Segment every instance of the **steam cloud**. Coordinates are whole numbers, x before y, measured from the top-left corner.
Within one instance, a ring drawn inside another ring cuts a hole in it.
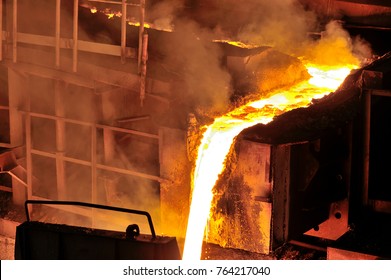
[[[185,99],[192,111],[199,109],[214,112],[218,112],[224,110],[229,105],[230,85],[230,75],[221,65],[222,54],[220,49],[211,42],[216,38],[212,29],[202,27],[195,21],[184,15],[185,0],[167,0],[165,1],[160,1],[148,10],[148,18],[152,21],[154,25],[164,29],[170,28],[174,28],[174,32],[168,36],[161,39],[159,49],[165,55],[164,63],[179,73],[183,80],[185,85]]]
[[[309,56],[316,59],[316,62],[331,65],[331,64],[352,63],[354,62],[358,64],[371,57],[372,53],[369,43],[359,37],[351,38],[349,34],[338,21],[331,21],[325,26],[325,30],[319,40],[313,41],[307,34],[322,29],[321,24],[315,12],[307,10],[302,6],[298,0],[259,1],[253,0],[246,3],[245,8],[232,8],[236,11],[229,19],[229,23],[223,20],[221,29],[229,28],[235,31],[231,36],[243,42],[250,44],[271,46],[280,51],[297,57],[302,56]],[[239,26],[236,30],[234,26]],[[323,60],[319,58],[322,56]]]
[[[301,47],[301,42],[305,41],[307,36],[307,32],[313,30],[316,24],[316,17],[313,12],[304,10],[297,0],[279,0],[275,1],[250,1],[246,8],[245,12],[248,12],[246,22],[240,23],[242,26],[237,35],[239,40],[242,41],[259,45],[265,45],[272,46],[283,52],[288,53],[294,52]],[[245,18],[242,14],[238,19]]]
[[[312,42],[307,41],[307,45],[305,49],[306,54],[309,59],[314,62],[325,65],[339,65],[354,64],[359,65],[372,56],[372,52],[369,43],[359,37],[351,38],[347,31],[343,29],[342,25],[337,21],[331,21],[326,26],[325,30],[322,34],[322,38],[318,41]]]
[[[231,78],[227,70],[221,67],[221,53],[217,48],[208,43],[215,39],[222,39],[235,40],[252,45],[270,46],[279,51],[297,57],[303,57],[314,62],[329,65],[337,65],[349,63],[358,65],[372,56],[371,48],[366,41],[358,37],[352,39],[339,22],[333,21],[327,24],[320,40],[313,40],[307,35],[311,32],[321,29],[317,16],[314,12],[305,9],[298,0],[285,0],[267,1],[251,0],[243,2],[227,0],[208,5],[218,5],[216,9],[202,9],[202,14],[193,13],[192,15],[200,24],[188,18],[184,18],[184,0],[168,0],[159,2],[148,11],[153,21],[171,25],[175,31],[168,41],[160,43],[166,55],[166,62],[174,68],[179,70],[184,76],[187,92],[186,100],[197,108],[206,108],[211,111],[218,112],[227,108],[232,91],[230,87]]]
[[[150,21],[156,26],[162,29],[170,30],[173,27],[174,21],[178,14],[183,10],[184,4],[184,0],[167,0],[163,1],[160,1],[149,8],[146,17]]]
[[[218,46],[212,43],[214,37],[212,32],[207,29],[203,29],[193,21],[181,19],[175,21],[175,32],[161,41],[161,48],[166,57],[165,62],[173,68],[179,70],[186,86],[186,97],[187,103],[192,104],[193,109],[200,108],[207,109],[211,111],[219,111],[224,109],[229,105],[230,81],[230,76],[226,69],[221,67],[221,51]]]

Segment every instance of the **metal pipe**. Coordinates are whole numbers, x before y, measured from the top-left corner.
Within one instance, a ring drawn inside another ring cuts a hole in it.
[[[96,168],[97,160],[97,139],[96,126],[92,126],[91,141],[91,171],[92,191],[92,202],[95,203],[98,201],[97,190],[97,166]]]
[[[0,61],[4,60],[3,59],[3,50],[2,52],[3,46],[3,23],[2,25],[3,19],[3,2],[4,1],[0,0]]]
[[[122,0],[122,8],[121,27],[121,63],[123,63],[123,65],[126,61],[126,43],[127,21],[127,9],[126,0]]]
[[[25,208],[26,218],[27,222],[30,222],[30,218],[28,206],[30,204],[36,204],[59,205],[68,205],[88,207],[93,208],[107,210],[127,213],[146,216],[149,224],[152,237],[152,239],[156,239],[156,235],[151,216],[148,212],[144,211],[137,210],[117,207],[110,206],[83,202],[75,201],[61,201],[39,200],[26,200],[25,204]]]
[[[13,15],[12,26],[13,32],[12,36],[13,40],[12,44],[13,48],[13,62],[16,63],[17,61],[17,31],[18,33],[17,26],[17,4],[18,6],[17,0],[13,0]]]
[[[368,25],[360,25],[344,24],[343,26],[344,28],[355,29],[365,29],[374,30],[387,31],[391,31],[391,27],[374,26]]]
[[[128,133],[132,134],[146,137],[156,139],[158,139],[158,135],[144,132],[142,132],[134,130],[127,129],[116,127],[106,125],[102,125],[98,124],[97,127],[100,128],[104,128],[102,129],[108,128],[114,131]]]
[[[147,120],[150,119],[150,115],[144,115],[146,116],[141,116],[128,118],[120,119],[116,120],[117,123],[125,123],[137,121],[143,120]]]
[[[387,90],[373,89],[372,91],[371,89],[371,94],[375,96],[378,96],[391,97],[391,90]]]
[[[69,157],[65,156],[62,156],[62,160],[73,163],[81,165],[90,167],[91,166],[91,162],[79,159]],[[49,152],[42,151],[34,149],[32,149],[31,152],[33,154],[46,157],[52,158],[56,160],[59,156],[58,153],[54,154]]]
[[[64,110],[64,104],[62,96],[61,87],[61,81],[55,80],[54,96],[55,102],[55,115],[61,118],[56,119],[56,169],[57,187],[58,199],[64,199],[67,197],[67,193],[65,183],[65,164],[64,160],[65,150],[65,121],[60,117],[63,117],[65,113]]]
[[[107,129],[103,129],[103,144],[104,162],[106,165],[110,165],[115,158],[115,145],[116,147],[114,133],[112,130],[105,128]]]
[[[65,150],[65,123],[63,118],[65,114],[65,110],[64,105],[61,88],[61,82],[55,79],[54,83],[55,83],[54,91],[55,111],[55,115],[59,118],[56,118],[56,143],[57,151],[60,152],[64,152]]]
[[[114,131],[132,134],[145,137],[154,139],[158,139],[159,137],[158,135],[139,131],[117,127],[106,125],[99,124],[95,124],[90,122],[84,121],[75,120],[67,118],[55,116],[32,112],[22,111],[18,111],[26,114],[30,114],[30,116],[54,120],[61,119],[62,119],[66,122],[76,124],[89,126],[96,125],[97,128],[106,129],[106,128]]]
[[[146,78],[147,64],[148,54],[147,50],[148,46],[148,35],[145,31],[142,38],[142,49],[141,64],[140,83],[140,100],[141,106],[143,106],[146,93]]]
[[[327,249],[322,247],[318,246],[303,242],[294,240],[291,240],[287,242],[289,243],[289,244],[302,247],[304,248],[311,249],[324,252],[327,252]]]
[[[146,64],[146,63],[148,59],[148,36],[147,32],[144,32],[143,36],[142,37],[142,55],[141,60],[142,58],[142,64]]]
[[[139,38],[138,57],[138,69],[140,73],[141,71],[141,62],[143,38],[144,31],[145,13],[145,0],[140,0],[140,21],[139,34]]]
[[[13,145],[8,143],[4,143],[0,142],[0,147],[7,148],[13,149],[11,148],[15,147]]]
[[[60,66],[60,42],[61,22],[61,0],[56,0],[55,17],[55,65],[58,69]]]
[[[0,171],[0,174],[7,174],[9,175],[23,185],[27,187],[27,183],[25,182],[16,175],[9,170],[10,171]],[[12,188],[11,191],[12,193]]]
[[[114,167],[109,166],[101,164],[96,164],[96,168],[103,170],[110,171],[117,173],[128,175],[136,176],[139,177],[160,182],[168,182],[168,180],[157,176],[139,172],[133,170]],[[90,167],[92,166],[92,163],[88,161],[73,158],[64,156],[62,158],[64,161],[78,164]],[[56,159],[57,155],[52,153],[41,151],[35,149],[31,149],[31,154],[34,154],[51,158]]]
[[[363,94],[364,100],[364,110],[363,141],[363,171],[362,194],[362,202],[364,206],[369,206],[369,176],[370,154],[370,140],[371,118],[371,92],[366,90]]]
[[[109,4],[120,4],[122,3],[114,1],[106,0],[87,0],[90,2],[106,3]],[[128,6],[139,6],[139,4],[131,3],[127,3]]]
[[[97,168],[108,171],[110,171],[126,175],[138,176],[139,177],[146,179],[157,181],[161,183],[162,182],[168,182],[168,180],[160,177],[159,176],[151,175],[130,170],[126,169],[127,170],[115,167],[109,166],[108,166],[101,164],[97,164]]]
[[[67,190],[65,184],[65,162],[63,157],[63,153],[59,152],[56,152],[56,170],[57,190],[57,197],[60,199],[66,199],[67,197]]]
[[[98,201],[97,180],[97,166],[96,168],[97,160],[97,139],[96,126],[93,125],[91,128],[91,199],[92,203],[97,203]],[[92,223],[93,227],[95,225],[96,215],[95,211],[92,211]]]
[[[73,62],[72,67],[73,72],[77,72],[78,64],[78,18],[79,0],[74,0],[73,19]]]
[[[1,186],[0,187],[0,191],[3,191],[12,193],[12,188],[11,187]]]
[[[31,116],[28,112],[25,116],[25,126],[26,156],[26,163],[27,181],[26,179],[27,185],[27,199],[31,199],[33,194],[32,187],[33,182],[32,167],[32,145],[31,124]],[[30,92],[26,91],[27,96],[25,97],[27,106],[27,110],[30,111],[31,107],[31,101]]]

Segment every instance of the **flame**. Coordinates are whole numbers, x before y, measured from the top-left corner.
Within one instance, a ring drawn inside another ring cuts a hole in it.
[[[129,21],[128,24],[132,26],[139,27],[140,27],[141,23],[139,22],[135,22]],[[152,28],[152,25],[149,23],[144,23],[144,28]]]
[[[198,156],[194,173],[193,191],[184,249],[183,255],[183,259],[199,260],[201,256],[202,245],[205,229],[209,216],[213,195],[212,191],[220,173],[224,170],[224,164],[226,156],[235,138],[242,130],[260,123],[265,124],[269,123],[274,117],[290,110],[301,107],[306,107],[310,105],[313,98],[320,98],[337,89],[352,69],[357,68],[357,65],[347,65],[343,67],[335,68],[328,66],[322,66],[309,63],[305,65],[311,77],[309,80],[301,82],[289,89],[274,92],[268,98],[250,102],[220,117],[216,118],[212,124],[207,127],[198,150]]]
[[[91,14],[95,14],[98,12],[102,13],[107,16],[108,19],[112,19],[115,17],[122,17],[122,12],[120,11],[115,11],[108,8],[102,9],[103,10],[98,10],[98,8],[94,6],[87,5],[86,7],[90,9]],[[144,22],[144,28],[151,29],[153,29],[168,32],[172,32],[173,30],[173,26],[167,27],[169,26],[162,26],[158,24]],[[134,19],[136,18],[131,17],[127,17],[126,20],[128,25],[138,27],[142,24]]]

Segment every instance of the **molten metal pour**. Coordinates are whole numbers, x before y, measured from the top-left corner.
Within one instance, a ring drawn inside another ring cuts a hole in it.
[[[199,260],[201,256],[202,244],[204,237],[205,228],[209,217],[213,195],[213,188],[219,176],[225,168],[224,164],[226,156],[235,138],[242,130],[260,123],[265,124],[269,123],[274,117],[283,113],[301,107],[306,107],[310,105],[313,98],[320,98],[337,89],[352,69],[357,68],[354,64],[339,68],[325,67],[308,64],[305,66],[312,77],[308,80],[300,83],[287,90],[277,91],[271,94],[269,98],[251,102],[236,109],[223,116],[215,119],[214,123],[207,127],[198,150],[198,156],[194,173],[193,191],[184,250],[183,255],[183,259],[188,259]]]

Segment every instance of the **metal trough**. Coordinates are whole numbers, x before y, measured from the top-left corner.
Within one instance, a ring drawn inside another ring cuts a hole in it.
[[[137,260],[173,260],[180,259],[180,254],[177,242],[175,237],[156,236],[151,217],[148,212],[122,208],[78,202],[62,201],[43,201],[29,200],[25,202],[27,221],[18,226],[16,230],[15,251],[15,259],[24,260],[51,260],[55,259],[70,260],[78,260],[82,259],[95,260],[114,260],[118,259]],[[137,225],[129,225],[126,232],[111,231],[81,227],[59,224],[44,223],[35,221],[30,221],[28,209],[28,204],[52,204],[85,206],[94,208],[110,210],[142,215],[146,215],[151,231],[151,235],[140,234]]]

